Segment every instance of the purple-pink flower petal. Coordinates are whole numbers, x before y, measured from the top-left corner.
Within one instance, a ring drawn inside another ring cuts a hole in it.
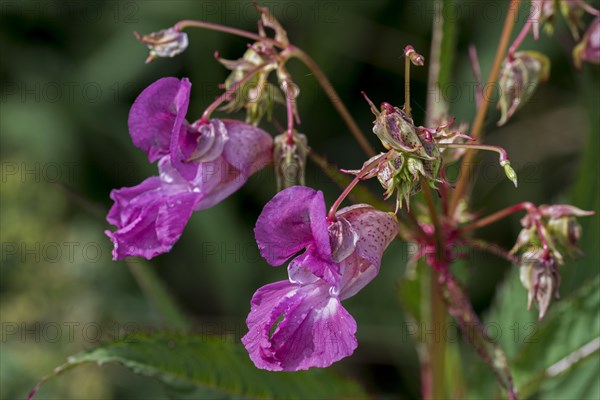
[[[111,192],[111,197],[115,202],[108,215],[108,221],[119,228],[114,232],[105,231],[114,244],[113,253],[113,260],[121,259],[128,256],[141,256],[149,259],[159,254],[169,251],[174,243],[178,240],[197,202],[201,198],[202,194],[188,191],[180,185],[167,184],[158,177],[151,177],[135,187],[118,189]]]
[[[203,162],[212,161],[222,155],[225,145],[229,141],[229,136],[227,130],[222,120],[214,119],[209,123],[205,123],[201,121],[196,122],[193,127],[198,130],[199,135],[196,147],[190,158],[197,162]]]
[[[197,142],[200,134],[198,130],[190,126],[185,118],[189,102],[190,89],[183,86],[176,95],[173,106],[177,112],[175,121],[172,128],[169,149],[172,164],[184,179],[190,180],[194,179],[197,169],[194,162],[187,162],[197,147]]]
[[[366,204],[360,204],[344,208],[336,213],[336,217],[346,219],[358,237],[354,253],[349,257],[341,261],[342,277],[340,296],[342,300],[351,297],[359,291],[378,274],[382,255],[385,250],[398,233],[399,227],[397,220],[392,214],[380,211]]]
[[[541,205],[539,209],[542,215],[547,218],[555,219],[563,217],[577,217],[590,216],[595,214],[594,211],[589,211],[583,210],[571,205],[567,204],[557,204],[555,205]]]
[[[353,295],[361,289],[378,274],[383,252],[398,233],[398,222],[392,214],[379,211],[368,205],[362,204],[345,208],[336,213],[334,221],[328,221],[322,193],[309,188],[295,186],[280,192],[266,205],[257,222],[255,234],[262,255],[273,265],[279,265],[304,247],[305,252],[294,258],[288,266],[289,281],[276,282],[258,289],[251,302],[251,310],[247,320],[249,331],[242,340],[249,353],[250,357],[258,368],[275,371],[294,371],[317,367],[327,367],[334,362],[351,354],[357,346],[355,321],[342,306],[340,301]],[[324,238],[315,236],[326,232],[328,246],[322,246]]]
[[[303,282],[303,280],[307,278],[304,275],[308,272],[322,279],[329,284],[337,288],[340,280],[340,276],[339,272],[340,268],[339,264],[334,262],[331,258],[327,259],[320,256],[315,246],[311,244],[308,246],[306,251],[293,259],[288,266],[289,277],[291,281]],[[296,274],[300,271],[301,273],[300,277]],[[306,270],[306,272],[301,272],[301,271]]]
[[[168,154],[173,130],[176,125],[182,126],[188,106],[191,84],[187,78],[179,79],[172,77],[166,77],[158,80],[146,88],[136,99],[130,110],[128,122],[129,129],[134,145],[148,153],[148,161],[153,162]]]
[[[271,136],[261,129],[252,125],[240,121],[228,119],[224,119],[223,121],[229,137],[229,141],[224,149],[223,155],[226,161],[246,175],[249,176],[264,167],[272,158],[273,148],[273,140]]]
[[[251,311],[246,322],[250,331],[241,339],[247,349],[252,360],[258,368],[274,371],[291,371],[304,370],[314,367],[325,367],[353,353],[357,346],[355,335],[357,327],[355,321],[341,305],[338,299],[329,295],[328,285],[322,284],[314,284],[301,286],[282,281],[261,287],[253,297]],[[276,321],[281,317],[283,318],[276,326]]]
[[[258,246],[262,256],[273,266],[280,265],[297,252],[313,244],[318,255],[326,260],[331,258],[331,249],[328,236],[325,203],[322,192],[307,187],[293,186],[278,193],[266,204],[258,219],[254,230]]]

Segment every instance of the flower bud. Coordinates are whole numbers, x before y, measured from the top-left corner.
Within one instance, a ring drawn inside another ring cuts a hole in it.
[[[522,284],[528,291],[528,309],[530,309],[532,302],[535,302],[539,312],[540,321],[545,315],[553,298],[558,298],[558,289],[560,285],[560,276],[558,272],[558,265],[552,258],[546,259],[542,258],[543,251],[539,248],[531,248],[525,254],[522,259],[522,263],[520,267],[520,279]]]
[[[526,52],[518,52],[513,55],[512,59],[507,58],[504,62],[499,80],[500,99],[497,106],[501,112],[501,118],[497,126],[503,126],[512,116],[518,108],[524,104],[532,95],[540,82],[546,81],[549,77],[550,63],[549,59],[542,54],[537,52],[528,51]]]
[[[421,140],[418,135],[416,127],[412,119],[399,108],[384,101],[381,105],[381,111],[377,109],[371,100],[363,93],[363,95],[369,104],[372,112],[376,117],[374,124],[373,131],[380,140],[386,149],[392,149],[398,152],[409,153],[414,153],[415,156],[425,159],[433,159],[439,156],[439,149],[431,142],[428,150],[433,151],[433,147],[437,150],[437,154],[428,154]]]
[[[513,168],[511,166],[509,161],[502,161],[500,164],[504,169],[506,175],[508,179],[512,181],[515,187],[517,187],[518,183],[517,179],[517,175]]]
[[[595,213],[591,211],[586,211],[570,205],[563,204],[557,205],[543,205],[539,207],[540,212],[545,221],[545,225],[549,234],[552,238],[554,243],[563,251],[570,255],[582,253],[577,244],[581,235],[581,227],[574,217],[590,216]]]
[[[600,64],[600,17],[596,17],[592,22],[585,33],[583,38],[579,44],[573,49],[573,55],[576,67],[581,69],[581,60],[597,65]]]
[[[536,232],[535,227],[529,227],[527,228],[523,228],[518,235],[516,243],[510,251],[511,254],[515,254],[521,250],[533,244],[539,243],[539,239]]]
[[[537,40],[539,37],[539,26],[544,23],[544,30],[547,35],[553,35],[559,12],[563,17],[574,39],[579,41],[579,30],[582,26],[582,22],[585,11],[585,7],[583,4],[585,0],[581,1],[567,0],[531,0],[531,10],[530,17],[533,21],[532,25],[534,38]]]
[[[574,39],[578,41],[580,37],[579,30],[583,28],[583,17],[585,13],[579,2],[579,4],[575,1],[567,0],[563,0],[559,2],[560,10]]]
[[[274,137],[274,155],[276,178],[278,191],[296,185],[305,186],[305,178],[306,158],[309,150],[306,135],[294,132],[293,137],[293,142],[289,143],[289,137],[287,132]]]
[[[148,63],[159,57],[173,57],[185,51],[188,45],[188,38],[186,33],[175,29],[174,27],[167,29],[141,36],[136,32],[134,32],[136,38],[150,49],[150,54],[146,61]]]
[[[425,61],[424,57],[420,54],[416,52],[413,46],[409,45],[407,46],[406,46],[404,50],[405,56],[409,58],[413,65],[419,66],[423,66]]]

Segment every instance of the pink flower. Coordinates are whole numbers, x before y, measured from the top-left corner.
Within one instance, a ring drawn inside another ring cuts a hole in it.
[[[289,280],[272,283],[257,290],[251,301],[251,310],[247,319],[249,331],[242,340],[252,360],[258,368],[276,371],[289,371],[304,370],[313,367],[325,367],[351,354],[357,346],[355,334],[357,327],[353,317],[341,306],[341,301],[355,295],[378,274],[382,253],[398,232],[398,223],[392,214],[379,211],[368,205],[363,204],[347,207],[337,212],[334,221],[327,220],[323,193],[307,187],[293,186],[279,193],[266,205],[258,219],[255,229],[255,236],[262,255],[271,265],[278,266],[303,249],[303,253],[293,258],[288,267]]]
[[[147,153],[150,163],[158,160],[159,176],[149,178],[135,187],[116,189],[111,192],[111,197],[115,202],[107,217],[107,221],[118,228],[115,232],[105,231],[114,243],[113,259],[117,260],[129,256],[141,256],[148,259],[168,251],[179,238],[193,211],[210,208],[240,188],[252,174],[269,162],[272,156],[272,137],[258,128],[239,121],[214,119],[209,121],[197,121],[190,125],[184,117],[188,107],[191,84],[187,79],[162,78],[145,89],[134,102],[129,115],[129,129],[134,144]]]

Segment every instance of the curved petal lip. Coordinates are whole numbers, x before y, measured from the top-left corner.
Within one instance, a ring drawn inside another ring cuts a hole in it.
[[[356,332],[356,322],[342,306],[338,299],[329,296],[327,285],[316,284],[303,286],[294,285],[286,281],[282,281],[259,288],[252,299],[252,308],[247,320],[249,331],[242,339],[251,359],[258,368],[274,371],[293,371],[304,370],[315,367],[324,368],[339,360],[352,354],[357,347]],[[276,321],[283,315],[283,319],[275,327]]]
[[[166,77],[158,80],[150,85],[140,93],[131,107],[128,119],[128,125],[133,144],[147,153],[149,161],[152,162],[169,153],[173,127],[180,113],[184,116],[187,109],[187,100],[180,93],[187,90],[187,96],[189,100],[189,81],[185,78],[181,80],[173,77]],[[176,101],[184,103],[176,105]]]

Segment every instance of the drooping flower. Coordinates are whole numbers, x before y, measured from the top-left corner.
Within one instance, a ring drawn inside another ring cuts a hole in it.
[[[591,216],[595,212],[582,210],[576,207],[566,204],[542,205],[538,207],[530,207],[527,214],[520,221],[523,227],[511,252],[512,254],[521,253],[520,268],[520,280],[528,292],[528,310],[534,302],[539,310],[539,320],[544,317],[553,298],[559,298],[560,276],[560,266],[564,264],[564,254],[571,256],[582,252],[577,245],[581,234],[581,228],[575,217]]]
[[[578,41],[580,36],[579,31],[583,25],[583,18],[586,12],[594,14],[595,10],[583,0],[531,0],[530,15],[532,22],[533,35],[536,40],[539,38],[539,29],[543,23],[545,33],[549,35],[553,34],[559,15],[562,15],[574,39]]]
[[[341,306],[341,301],[354,295],[373,279],[378,273],[382,254],[398,231],[398,224],[394,216],[364,204],[344,208],[337,212],[334,221],[327,220],[323,193],[307,187],[293,186],[278,193],[265,207],[258,219],[255,229],[255,234],[261,254],[271,265],[278,266],[305,248],[303,253],[295,257],[288,266],[289,280],[276,282],[262,287],[253,296],[247,322],[249,330],[242,340],[253,362],[258,368],[275,371],[289,371],[304,370],[313,367],[326,367],[351,354],[357,346],[355,334],[357,327],[353,317]]]
[[[529,250],[522,258],[520,269],[520,280],[522,284],[528,291],[528,310],[534,301],[539,311],[539,319],[541,320],[545,315],[551,303],[554,298],[559,298],[560,277],[559,266],[554,257],[546,258],[539,256],[543,253],[542,249],[536,248]]]
[[[172,28],[162,30],[158,32],[154,32],[146,35],[141,35],[136,32],[134,32],[137,39],[148,47],[150,53],[145,63],[148,63],[159,57],[174,57],[180,54],[186,50],[188,46],[188,38],[186,33],[172,27]]]
[[[129,129],[134,144],[147,153],[150,162],[158,161],[159,176],[151,177],[134,187],[117,189],[111,192],[111,197],[115,202],[107,217],[107,221],[118,228],[115,232],[105,231],[114,243],[113,260],[121,259],[127,256],[141,256],[148,259],[168,251],[179,238],[193,211],[209,208],[226,198],[242,186],[252,174],[262,168],[272,158],[272,137],[258,128],[239,121],[213,119],[209,121],[200,120],[190,125],[184,118],[188,106],[191,83],[186,79],[162,78],[145,89],[134,102],[129,115]]]
[[[531,97],[540,83],[547,81],[550,71],[550,61],[546,56],[538,52],[530,51],[521,51],[508,58],[504,61],[499,79],[499,87],[500,95],[497,107],[501,113],[501,118],[496,125],[500,126],[504,125],[522,105],[526,103]]]
[[[591,22],[580,43],[574,48],[573,53],[576,67],[581,69],[581,61],[585,61],[593,64],[600,65],[600,17],[597,17]]]

